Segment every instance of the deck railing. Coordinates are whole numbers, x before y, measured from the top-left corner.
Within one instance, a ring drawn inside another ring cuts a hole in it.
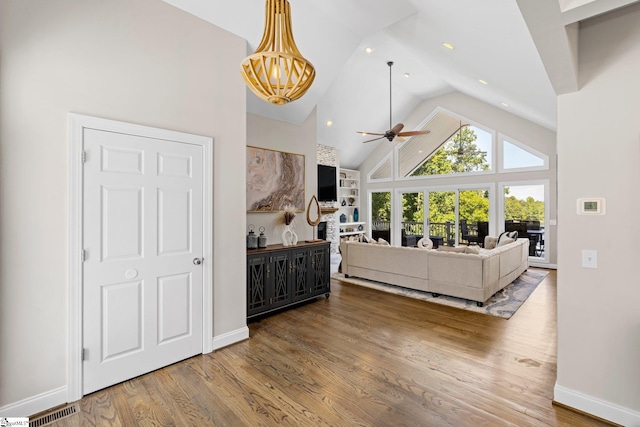
[[[447,221],[442,223],[429,223],[429,236],[433,236],[442,237],[442,244],[454,247],[456,239],[456,232],[461,233],[461,230],[456,231],[455,223]],[[409,221],[402,221],[401,226],[407,236],[413,235],[424,236],[424,224],[419,222]],[[530,248],[530,255],[535,256],[543,256],[544,252],[544,241],[542,237],[538,235],[532,240]],[[390,230],[390,221],[374,220],[372,224],[374,230]],[[476,223],[468,223],[468,230],[475,235],[478,231]],[[540,221],[535,221],[537,222],[532,229],[544,230],[544,226],[540,226]],[[505,228],[510,229],[510,223],[514,221],[506,221]],[[464,242],[460,233],[458,237],[458,242]],[[527,232],[521,232],[522,237],[527,237]],[[522,221],[523,225],[528,225],[526,221]]]
[[[455,243],[455,234],[456,230],[455,223],[451,222],[445,222],[441,223],[429,223],[429,236],[437,236],[443,238],[443,244],[453,246]],[[401,224],[402,229],[404,229],[406,235],[419,235],[424,236],[424,224],[420,222],[408,221],[403,221]],[[372,224],[373,230],[386,230],[390,229],[390,221],[373,220]]]

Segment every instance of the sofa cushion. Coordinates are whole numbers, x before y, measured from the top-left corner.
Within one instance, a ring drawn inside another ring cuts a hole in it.
[[[442,252],[451,252],[464,253],[466,249],[466,247],[458,247],[444,246],[440,246],[435,250]]]
[[[515,239],[508,237],[504,237],[497,243],[497,247],[505,246],[506,245],[515,242]]]
[[[465,253],[472,254],[480,254],[481,252],[480,248],[477,246],[467,246],[465,249]]]
[[[378,244],[383,245],[389,246],[389,242],[382,238],[379,238],[378,240]]]
[[[484,248],[489,250],[495,248],[497,244],[497,237],[493,236],[485,236],[484,244]]]

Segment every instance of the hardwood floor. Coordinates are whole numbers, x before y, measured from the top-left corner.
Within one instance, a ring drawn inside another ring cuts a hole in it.
[[[608,424],[551,404],[556,373],[556,272],[552,271],[533,294],[513,317],[507,320],[433,304],[334,281],[331,296],[263,319],[249,324],[251,339],[207,355],[198,356],[87,396],[79,402],[79,413],[51,425],[58,426],[134,426],[138,425],[219,426],[325,425],[338,426],[603,426]]]

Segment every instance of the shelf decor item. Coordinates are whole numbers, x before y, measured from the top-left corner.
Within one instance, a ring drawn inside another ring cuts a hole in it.
[[[321,239],[317,239],[317,225],[321,222],[322,216],[322,210],[317,199],[315,195],[313,195],[308,204],[307,209],[307,213],[306,217],[308,224],[313,227],[313,240],[307,240],[307,242],[312,242],[321,241]],[[312,208],[312,204],[315,202],[316,208],[316,219],[312,221],[310,214]]]
[[[359,214],[357,206],[355,209],[354,207],[353,217],[355,222],[358,222],[359,220]]]
[[[258,248],[266,248],[267,246],[267,237],[264,235],[265,227],[262,226],[259,228],[260,234],[258,237]]]
[[[276,105],[283,105],[302,97],[307,91],[315,79],[315,70],[312,64],[302,56],[295,43],[292,31],[290,6],[288,0],[267,0],[264,32],[260,44],[254,53],[243,60],[241,64],[241,71],[243,79],[251,91],[261,99]]]
[[[256,249],[258,246],[258,237],[254,232],[254,226],[255,225],[251,224],[248,226],[249,232],[246,238],[247,249]]]
[[[339,218],[341,223],[346,223],[347,219],[346,215],[344,213],[342,214],[341,214]]]
[[[288,246],[297,245],[298,241],[298,237],[293,228],[293,223],[296,216],[295,212],[295,208],[291,205],[286,205],[284,209],[283,220],[284,218],[284,227],[282,227],[282,231],[281,236],[283,246]]]

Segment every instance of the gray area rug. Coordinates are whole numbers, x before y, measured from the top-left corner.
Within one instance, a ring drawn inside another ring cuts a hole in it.
[[[535,270],[529,269],[513,282],[492,296],[482,307],[478,307],[475,301],[442,295],[436,298],[430,293],[374,281],[353,277],[345,278],[343,273],[333,273],[332,278],[348,283],[421,300],[449,306],[508,319],[516,312],[548,274],[547,270]]]

